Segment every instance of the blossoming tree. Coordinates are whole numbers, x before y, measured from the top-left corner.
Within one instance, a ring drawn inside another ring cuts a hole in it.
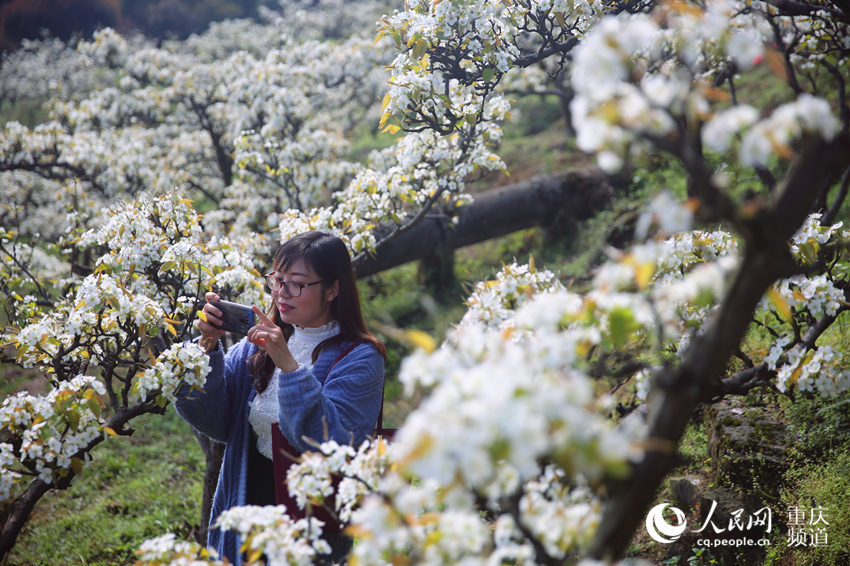
[[[45,100],[46,120],[32,128],[10,120],[0,136],[4,202],[0,214],[0,249],[5,316],[2,342],[15,348],[12,362],[44,372],[52,389],[42,396],[18,395],[5,400],[0,411],[0,451],[2,455],[0,556],[8,551],[37,500],[50,489],[66,487],[89,459],[93,448],[111,434],[130,434],[129,420],[144,413],[162,412],[181,379],[202,385],[207,363],[191,343],[192,319],[204,292],[214,286],[231,299],[263,304],[258,268],[266,263],[271,243],[265,232],[281,210],[322,201],[350,178],[354,165],[344,159],[349,146],[343,135],[361,122],[379,97],[384,58],[368,31],[359,38],[329,15],[336,5],[324,3],[324,25],[341,41],[323,42],[312,26],[308,38],[285,35],[288,24],[306,17],[300,5],[287,5],[261,23],[243,21],[219,23],[202,37],[155,46],[149,41],[104,30],[72,50],[55,41],[33,42],[3,60],[4,98],[26,105],[32,100]],[[219,206],[201,219],[190,201],[193,196]],[[364,1],[360,15],[374,22],[376,6]]]
[[[13,514],[28,501],[20,492],[30,479],[41,490],[76,473],[89,445],[122,428],[126,420],[104,420],[97,407],[109,402],[111,419],[132,410],[160,408],[181,378],[202,387],[206,361],[186,339],[201,290],[214,280],[246,299],[261,292],[249,273],[261,254],[238,235],[276,225],[282,239],[308,228],[331,229],[345,238],[354,254],[373,253],[429,213],[467,203],[464,181],[478,169],[501,166],[496,150],[510,105],[503,92],[537,65],[570,80],[572,121],[580,148],[596,155],[603,170],[618,171],[646,154],[661,153],[679,162],[687,175],[687,202],[660,193],[637,224],[635,245],[612,253],[583,292],[565,289],[555,274],[531,265],[507,265],[493,281],[480,283],[469,298],[469,310],[440,348],[422,348],[403,362],[404,387],[429,393],[388,446],[382,439],[356,448],[322,443],[287,478],[302,503],[320,504],[338,473],[337,510],[357,540],[351,559],[357,563],[485,563],[560,564],[585,558],[619,559],[661,481],[674,465],[676,447],[696,405],[762,386],[834,397],[850,385],[843,354],[817,341],[847,308],[847,233],[836,220],[850,184],[850,109],[845,92],[850,14],[841,2],[786,3],[713,1],[703,4],[440,0],[416,2],[380,19],[378,37],[397,48],[377,122],[400,140],[362,165],[343,163],[338,149],[310,145],[338,138],[316,134],[322,122],[306,118],[315,103],[331,114],[339,100],[321,90],[292,92],[286,79],[306,72],[298,53],[232,54],[224,64],[194,66],[165,50],[151,48],[139,57],[118,34],[104,32],[81,50],[102,63],[118,62],[119,84],[82,100],[57,102],[55,120],[39,128],[6,125],[2,170],[14,175],[16,191],[42,192],[21,175],[34,172],[59,186],[76,209],[78,258],[89,249],[94,271],[58,281],[63,291],[57,300],[32,267],[56,265],[17,230],[4,229],[11,340],[17,343],[20,363],[45,366],[56,387],[46,398],[14,397],[0,411],[0,500],[10,500]],[[316,519],[291,521],[283,508],[240,508],[223,514],[220,526],[241,532],[248,561],[307,564],[322,544]],[[166,535],[140,548],[142,562],[219,561],[206,550]],[[217,236],[206,238],[190,205],[178,195],[149,197],[142,188],[171,187],[204,193],[221,207],[202,218]],[[613,422],[610,389],[627,382],[647,405],[646,418]],[[137,140],[144,159],[99,164],[91,156],[102,140]],[[738,83],[766,71],[784,86],[770,103],[741,99]],[[94,217],[101,200],[123,192],[141,195],[143,204],[118,206],[104,222]],[[742,340],[754,324],[776,338],[767,354],[743,351]],[[84,376],[91,363],[107,370],[100,382]],[[245,69],[270,71],[246,81]],[[122,128],[100,132],[102,121]],[[746,369],[730,370],[734,356]]]

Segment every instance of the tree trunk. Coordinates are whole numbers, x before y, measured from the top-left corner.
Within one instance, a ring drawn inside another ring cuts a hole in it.
[[[746,227],[750,233],[738,271],[729,290],[712,318],[694,338],[678,368],[668,367],[658,371],[648,403],[647,448],[642,460],[632,465],[629,476],[612,486],[589,556],[606,562],[616,560],[623,556],[633,535],[643,519],[658,488],[677,462],[677,448],[688,422],[699,403],[713,400],[723,389],[722,380],[728,361],[740,343],[752,319],[752,314],[771,283],[795,269],[787,250],[787,242],[812,208],[817,195],[831,185],[848,165],[847,140],[845,136],[832,142],[812,141],[803,148],[773,200]]]
[[[454,273],[454,249],[445,246],[441,243],[436,243],[431,251],[419,260],[418,275],[420,282],[430,295],[437,297],[444,297],[454,287],[456,280]]]
[[[205,470],[203,487],[201,517],[200,518],[200,527],[197,537],[198,544],[206,545],[207,535],[211,512],[212,502],[216,487],[224,452],[225,445],[209,438],[195,431],[195,436],[205,455]]]
[[[0,564],[6,564],[8,554],[11,550],[39,500],[50,490],[63,490],[68,488],[77,474],[70,468],[65,475],[56,479],[51,483],[47,483],[39,478],[34,479],[27,488],[24,493],[8,504],[0,518]],[[102,425],[123,436],[130,436],[134,431],[126,425],[130,420],[143,414],[150,413],[162,414],[164,409],[153,403],[140,403],[127,407],[120,407],[115,414]],[[72,456],[84,461],[94,448],[104,440],[104,435],[98,435]]]
[[[561,174],[539,175],[530,180],[477,194],[472,204],[457,209],[455,221],[447,217],[427,217],[419,224],[379,247],[377,255],[354,261],[357,277],[363,277],[434,254],[435,244],[439,244],[449,251],[534,226],[550,226],[554,224],[571,223],[586,219],[605,207],[615,197],[612,186],[601,172],[592,169]]]

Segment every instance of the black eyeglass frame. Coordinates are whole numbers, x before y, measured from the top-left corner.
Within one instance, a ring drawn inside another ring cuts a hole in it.
[[[266,282],[268,286],[272,291],[278,291],[282,286],[288,296],[297,297],[301,296],[304,288],[321,283],[323,281],[320,280],[308,283],[292,282],[287,282],[274,274],[276,273],[272,272],[265,275]],[[297,288],[297,293],[292,290]]]

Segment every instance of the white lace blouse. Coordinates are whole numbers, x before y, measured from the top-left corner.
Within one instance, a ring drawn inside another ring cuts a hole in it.
[[[271,424],[278,422],[278,387],[279,369],[275,371],[266,389],[261,393],[257,394],[250,404],[249,421],[258,438],[257,445],[259,452],[272,460]],[[317,345],[327,339],[339,334],[339,324],[335,320],[316,328],[301,328],[295,325],[294,332],[288,342],[289,349],[299,366],[313,368],[312,353]]]

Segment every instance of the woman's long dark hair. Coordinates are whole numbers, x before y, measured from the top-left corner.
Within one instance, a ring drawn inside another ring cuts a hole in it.
[[[311,231],[292,238],[279,247],[274,256],[274,269],[285,271],[298,259],[302,259],[308,269],[315,271],[321,280],[322,291],[338,280],[338,295],[331,302],[331,317],[339,323],[340,333],[320,343],[313,351],[313,363],[324,348],[344,341],[365,342],[370,343],[386,358],[386,349],[382,342],[367,329],[362,314],[359,294],[349,253],[343,241],[334,235],[318,231]],[[259,393],[264,391],[268,385],[275,368],[273,359],[261,350],[248,360],[255,387]],[[282,330],[287,342],[294,331],[294,327],[282,321],[278,310],[274,304],[270,310],[270,317]]]

